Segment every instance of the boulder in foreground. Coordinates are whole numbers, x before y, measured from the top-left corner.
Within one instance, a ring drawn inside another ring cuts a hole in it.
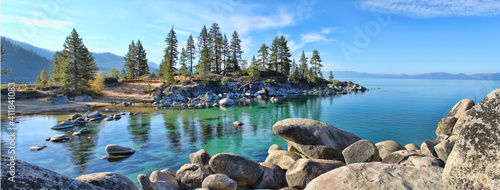
[[[134,190],[138,189],[135,185],[130,179],[123,175],[117,173],[109,172],[102,172],[100,173],[95,173],[83,175],[76,178],[74,179],[76,180],[94,185],[95,186],[100,187],[107,190]]]
[[[344,166],[333,170],[323,174],[313,180],[306,186],[305,190],[319,190],[342,189],[365,189],[369,190],[374,189],[441,189],[442,187],[441,178],[442,168],[438,167],[425,167],[419,168],[408,166],[404,166],[396,164],[387,164],[375,162],[369,163],[357,163]]]
[[[361,140],[361,138],[347,131],[336,128],[328,124],[310,119],[294,118],[282,120],[274,124],[272,129],[274,133],[281,137],[288,142],[288,144],[294,148],[300,153],[308,157],[313,158],[322,159],[343,160],[342,150],[359,140]]]
[[[77,180],[73,179],[47,169],[34,165],[25,162],[17,159],[11,160],[7,157],[3,156],[1,158],[1,183],[2,189],[76,189],[89,190],[102,189],[102,188],[86,183],[81,182]],[[15,175],[14,182],[8,179],[13,176],[11,176],[9,171],[10,165],[15,165]]]
[[[263,168],[256,162],[247,158],[236,154],[228,153],[219,153],[212,157],[209,162],[210,167],[215,173],[219,173],[224,174],[236,181],[239,187],[249,187],[253,185],[261,176],[263,172]]]
[[[500,189],[500,110],[500,88],[497,88],[471,109],[465,118],[458,138],[455,142],[454,147],[447,159],[446,165],[444,169],[443,178],[443,184],[445,189]]]

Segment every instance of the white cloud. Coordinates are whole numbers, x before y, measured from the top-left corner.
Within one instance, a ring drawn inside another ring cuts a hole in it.
[[[326,28],[322,29],[320,33],[325,34],[329,34],[338,30],[337,29],[336,27],[329,27],[331,28]]]
[[[284,11],[279,11],[279,13],[277,14],[265,16],[261,16],[244,14],[232,16],[229,21],[236,30],[240,33],[244,34],[252,30],[259,30],[277,28],[292,25],[294,22],[294,16],[291,14]]]
[[[359,6],[363,9],[378,12],[386,12],[388,11],[393,14],[401,15],[418,18],[431,18],[436,17],[459,16],[495,16],[500,15],[500,1],[488,0],[422,0],[418,1],[410,0],[388,0],[384,1],[374,0],[364,0],[359,3]]]
[[[328,43],[336,41],[336,40],[328,38],[321,32],[322,33],[318,33],[310,32],[312,33],[302,34],[301,35],[301,42],[297,44],[293,41],[289,41],[288,46],[289,44],[290,49],[292,52],[301,48],[305,46],[306,44],[319,42],[320,43]]]
[[[60,20],[52,19],[49,18],[44,15],[35,12],[32,17],[26,17],[7,15],[2,15],[2,22],[7,23],[18,23],[22,24],[31,25],[59,30],[68,30],[70,29],[66,26],[73,25],[73,23],[72,22]]]

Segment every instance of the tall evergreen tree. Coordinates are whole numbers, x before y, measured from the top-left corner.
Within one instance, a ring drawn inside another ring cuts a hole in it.
[[[268,68],[270,69],[274,69],[277,73],[278,72],[278,68],[279,60],[278,55],[279,57],[279,40],[277,36],[273,41],[272,45],[270,47],[270,51],[271,51],[270,55],[269,64]]]
[[[167,47],[166,46],[164,57],[162,63],[160,64],[160,68],[163,78],[167,80],[167,84],[173,82],[174,68],[176,64],[178,57],[178,52],[177,48],[178,46],[178,42],[175,31],[174,32],[174,27],[172,27],[165,40]]]
[[[334,78],[333,72],[331,70],[329,73],[329,81],[332,82],[333,82]]]
[[[249,74],[252,79],[252,81],[254,81],[258,80],[260,76],[259,77],[259,73],[258,66],[259,64],[255,57],[256,56],[253,56],[249,70]]]
[[[306,56],[304,51],[303,50],[300,58],[299,60],[300,66],[299,72],[300,74],[301,79],[302,78],[307,78],[307,74],[309,70],[308,68],[307,61],[308,63],[308,58]]]
[[[192,73],[193,73],[193,59],[195,58],[196,48],[194,42],[193,36],[191,35],[190,35],[187,41],[186,51],[187,55],[187,59],[188,59],[190,64],[190,68],[189,72]]]
[[[300,74],[299,69],[296,63],[295,59],[293,59],[291,67],[290,76],[290,80],[291,78],[292,83],[297,83],[299,78],[300,78]]]
[[[188,74],[187,61],[188,63],[188,54],[186,50],[184,49],[186,48],[182,48],[179,62],[181,66],[181,67],[179,71],[183,76],[187,76]]]
[[[133,40],[129,46],[129,50],[127,54],[126,54],[124,58],[125,60],[125,67],[127,71],[127,78],[136,78],[138,71],[138,57],[137,59],[138,50],[136,45]]]
[[[239,62],[241,61],[243,52],[241,49],[241,41],[237,32],[235,31],[234,30],[230,44],[231,60],[231,69],[236,70],[234,71],[240,70]]]
[[[321,63],[322,61],[320,57],[319,51],[315,50],[314,49],[313,54],[310,60],[311,68],[313,69],[313,73],[317,78],[318,74],[321,76],[322,76],[321,72],[321,68],[323,65]]]
[[[35,80],[36,87],[39,89],[42,89],[48,87],[49,83],[49,77],[47,72],[44,67],[42,70]]]
[[[226,34],[223,35],[222,46],[222,61],[221,65],[223,65],[225,70],[228,66],[229,61],[228,60],[230,56],[229,55],[229,43]]]
[[[198,37],[198,45],[200,56],[198,67],[197,69],[198,73],[202,73],[198,70],[201,69],[208,72],[210,68],[210,51],[209,44],[210,40],[206,26],[204,26],[201,31],[199,36]],[[209,52],[204,52],[205,50]],[[202,65],[202,67],[199,66]]]
[[[221,59],[223,48],[223,37],[220,31],[220,28],[217,23],[213,23],[212,27],[211,27],[209,35],[211,40],[210,44],[213,63],[213,67],[212,67],[216,73],[220,73],[221,69]]]
[[[84,44],[82,40],[74,28],[71,33],[66,39],[63,45],[64,49],[58,52],[54,55],[51,73],[54,78],[54,81],[66,88],[71,88],[74,93],[79,93],[87,89],[89,83],[94,77],[95,73],[98,69],[93,57]]]
[[[120,76],[120,78],[125,79],[127,77],[127,73],[124,67],[121,71]]]
[[[283,37],[285,36],[281,36],[279,40],[280,65],[281,69],[281,73],[285,74],[285,76],[289,76],[290,73],[291,55],[289,47],[287,45],[287,40]]]
[[[149,74],[149,69],[147,55],[146,51],[143,46],[140,40],[138,40],[136,46],[137,44],[137,55],[138,73],[138,77],[148,74]]]
[[[119,74],[120,74],[115,68],[111,68],[110,72],[105,76],[108,78],[117,78],[115,79],[119,78]]]
[[[268,48],[269,48],[264,42],[261,47],[258,51],[258,55],[259,59],[257,61],[260,68],[260,69],[264,70],[266,67],[268,60],[269,53],[268,52]]]

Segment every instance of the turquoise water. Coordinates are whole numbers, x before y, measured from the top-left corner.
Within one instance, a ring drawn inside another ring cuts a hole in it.
[[[49,129],[59,122],[65,120],[71,113],[47,114],[18,117],[16,155],[18,159],[55,171],[73,178],[83,174],[108,171],[124,174],[137,183],[136,176],[141,173],[149,175],[152,171],[168,168],[177,169],[185,163],[189,163],[189,154],[203,148],[213,155],[223,152],[230,152],[240,154],[262,163],[267,155],[267,150],[270,145],[277,144],[286,149],[286,142],[272,133],[272,126],[276,121],[293,117],[308,118],[321,121],[351,132],[374,143],[385,140],[394,140],[402,144],[413,143],[420,145],[423,141],[436,139],[434,132],[437,124],[457,102],[464,98],[480,100],[493,90],[500,87],[500,81],[448,80],[431,80],[359,79],[354,81],[372,90],[364,93],[330,96],[293,96],[277,103],[259,100],[238,101],[237,106],[222,110],[218,108],[177,110],[155,110],[151,107],[119,107],[120,111],[147,112],[141,115],[123,116],[121,120],[92,122],[85,127],[92,131],[89,135],[71,138],[68,142],[58,143],[47,142],[45,139],[54,135],[64,133],[71,135],[71,131],[56,131]],[[130,147],[137,151],[133,156],[119,160],[106,160],[101,158],[108,155],[103,148],[108,144],[118,144]],[[2,154],[6,155],[8,141],[5,130],[8,121],[2,121]],[[49,146],[41,151],[29,151],[29,147],[43,144]],[[235,128],[231,123],[238,120],[245,124],[240,128]]]

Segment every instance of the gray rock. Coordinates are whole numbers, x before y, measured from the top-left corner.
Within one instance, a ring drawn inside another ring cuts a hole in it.
[[[200,188],[202,185],[204,179],[208,176],[212,174],[209,168],[203,166],[199,164],[185,164],[177,171],[176,175],[176,179],[180,189],[191,189]]]
[[[209,165],[209,162],[211,158],[211,156],[208,152],[203,149],[202,149],[198,151],[189,155],[191,165],[192,164],[198,164],[205,165]]]
[[[245,157],[236,154],[228,153],[220,153],[210,158],[209,164],[212,170],[216,173],[221,173],[226,175],[232,179],[236,181],[239,187],[249,187],[253,185],[261,176],[263,172],[263,168],[256,162]]]
[[[289,168],[286,173],[286,179],[289,187],[300,189],[304,189],[308,183],[314,179],[322,174],[339,167],[344,166],[344,162],[334,160],[312,159],[308,159],[304,158],[296,161]]]
[[[239,126],[243,125],[243,123],[239,121],[235,121],[234,123],[233,121],[233,125],[236,127],[241,127]]]
[[[375,145],[378,149],[380,156],[381,159],[383,160],[386,156],[395,151],[402,150],[406,150],[406,148],[400,144],[392,140],[386,140],[388,141],[384,141],[376,143]]]
[[[275,164],[279,166],[283,169],[288,169],[291,164],[302,157],[302,156],[294,152],[287,151],[283,150],[275,150],[269,154],[265,161],[265,163]]]
[[[345,163],[348,164],[363,162],[367,162],[378,161],[380,160],[380,158],[377,147],[371,142],[366,140],[360,140],[352,144],[343,150],[342,153],[344,157]]]
[[[138,181],[140,185],[143,190],[156,190],[155,186],[146,175],[142,174],[139,174],[137,178]]]
[[[421,157],[425,155],[423,155],[414,151],[402,150],[397,151],[393,152],[385,157],[382,161],[382,163],[399,164],[406,160],[410,157],[413,156],[417,156]]]
[[[268,154],[272,154],[270,153],[276,150],[285,150],[279,146],[280,145],[274,144],[273,145],[272,144],[268,150]]]
[[[135,152],[135,150],[131,149],[131,148],[118,145],[114,144],[110,144],[105,147],[106,152],[111,155],[127,155],[134,154]]]
[[[460,101],[450,110],[448,116],[456,117],[457,118],[466,111],[470,109],[474,106],[474,101],[473,101],[469,99],[464,99]]]
[[[74,124],[67,120],[62,122],[61,122],[50,129],[57,130],[65,129],[72,128],[74,127]]]
[[[204,179],[202,184],[202,188],[204,188],[216,190],[236,190],[237,188],[237,184],[234,180],[230,178],[226,175],[222,174],[212,174]]]
[[[343,160],[342,150],[359,140],[361,140],[361,138],[347,131],[336,128],[328,124],[314,120],[297,118],[292,118],[279,121],[273,125],[272,131],[281,137],[285,140],[299,152],[304,155],[311,158]]]
[[[91,132],[86,128],[85,127],[81,129],[77,132],[81,132],[79,133],[84,134]]]
[[[155,188],[156,189],[164,189],[175,190],[179,189],[177,182],[175,178],[171,173],[160,171],[153,171],[151,174],[149,179]]]
[[[449,139],[444,141],[443,141],[434,146],[434,149],[436,153],[437,157],[444,161],[446,163],[448,157],[452,150],[456,140]]]
[[[437,143],[433,141],[424,141],[421,146],[421,153],[425,155],[436,157],[437,157],[437,156],[436,152],[434,148]]]
[[[234,101],[228,98],[224,98],[219,101],[220,106],[225,107],[229,107],[234,105]]]
[[[91,120],[92,119],[96,120],[103,119],[107,116],[102,115],[100,111],[95,111],[93,112],[84,115],[86,118]]]
[[[52,100],[52,104],[56,104],[54,105],[60,104],[64,104],[70,101],[68,99],[67,97],[62,95],[59,95],[53,98],[55,99]]]
[[[330,171],[314,179],[306,186],[305,190],[319,190],[342,189],[409,189],[442,189],[441,174],[444,169],[437,167],[429,167],[417,168],[409,166],[405,166],[394,164],[387,164],[375,162],[369,163],[360,163],[350,164]]]
[[[175,177],[176,175],[176,171],[170,168],[166,168],[168,169],[161,170],[161,172],[168,173]]]
[[[282,168],[275,164],[265,163],[260,163],[260,164],[264,170],[264,171],[261,177],[252,187],[254,189],[279,189],[287,186],[287,184],[284,170]]]
[[[443,183],[445,189],[500,189],[500,118],[500,88],[497,88],[472,108],[465,118],[464,124],[452,151],[448,157],[443,175]]]
[[[62,141],[69,140],[70,136],[69,138],[69,135],[63,134],[58,134],[60,135],[56,135],[50,138],[50,141],[53,142],[57,142]]]
[[[115,114],[114,116],[113,114],[113,119],[120,119],[121,117],[121,115],[119,114]]]
[[[130,179],[123,175],[117,173],[107,172],[103,172],[99,173],[94,173],[90,174],[82,175],[74,179],[82,182],[91,184],[98,187],[109,190],[136,190],[138,189],[135,185]]]
[[[411,144],[408,144],[404,146],[407,150],[412,151],[420,150],[420,147],[417,145],[413,143],[409,143]]]
[[[443,122],[439,132],[440,135],[444,135],[448,136],[452,134],[452,131],[458,119],[457,118],[452,116],[448,116]]]
[[[413,166],[417,168],[428,167],[438,167],[443,168],[445,165],[443,161],[434,157],[418,157],[410,160]]]
[[[76,96],[74,100],[76,102],[92,102],[93,100],[94,99],[90,96],[86,94],[84,94],[80,96]]]
[[[73,133],[72,132],[72,136],[77,136],[82,135],[82,133],[78,131]]]
[[[70,119],[74,120],[80,117],[82,117],[82,115],[77,113],[76,113],[72,115],[71,114]]]
[[[11,159],[5,156],[1,156],[1,183],[2,189],[77,189],[88,190],[103,189],[101,188],[87,183],[83,183],[47,169],[34,165],[25,162],[20,160],[15,159]],[[11,166],[15,165],[15,174],[9,171]],[[9,180],[10,177],[13,181]],[[12,178],[14,174],[15,178]]]
[[[459,115],[459,116],[456,123],[455,122],[455,126],[453,128],[451,135],[459,135],[462,128],[463,124],[465,120],[465,116],[471,111],[469,110],[466,111]]]
[[[31,151],[38,151],[43,149],[47,147],[46,145],[36,145],[38,146],[33,146],[28,149]]]

